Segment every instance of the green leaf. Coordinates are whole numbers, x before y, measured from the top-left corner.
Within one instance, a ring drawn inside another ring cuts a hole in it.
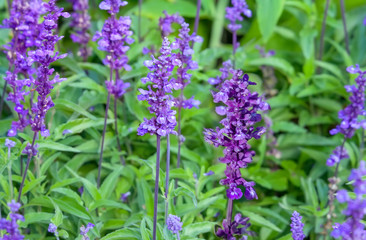
[[[111,200],[103,199],[101,199],[94,202],[94,203],[90,205],[89,210],[91,210],[91,211],[99,207],[108,208],[118,208],[123,209],[129,211],[131,211],[131,209],[125,204]]]
[[[45,149],[50,150],[48,149],[60,151],[71,152],[77,153],[80,152],[79,150],[69,146],[59,143],[53,141],[45,140],[40,140],[38,141],[39,147],[39,149]]]
[[[140,239],[139,234],[136,232],[130,229],[124,228],[126,229],[121,229],[108,234],[104,237],[99,240],[120,240],[125,239],[132,240],[136,239],[136,240]]]
[[[178,187],[178,188],[174,190],[173,195],[176,196],[185,196],[191,198],[192,201],[195,207],[197,207],[197,201],[195,196],[194,193],[187,188],[183,187]]]
[[[257,0],[257,15],[259,26],[259,28],[265,42],[267,42],[271,36],[283,11],[285,0],[275,0],[277,1],[269,0]]]
[[[80,114],[93,120],[97,120],[95,119],[97,118],[84,109],[79,105],[72,102],[66,99],[56,99],[55,101],[54,99],[55,107],[59,109],[65,108],[71,111],[74,111],[79,113]]]
[[[215,222],[211,222],[205,221],[207,222],[203,222],[193,223],[188,225],[184,227],[183,234],[183,235],[191,237],[194,237],[198,235],[203,233],[212,232],[213,230],[213,228],[216,223]]]
[[[244,210],[242,208],[241,212],[243,216],[251,218],[250,219],[251,223],[255,225],[260,226],[266,227],[278,232],[281,232],[281,229],[279,228],[274,224],[269,221],[263,217],[257,214],[250,211]]]
[[[266,66],[271,66],[280,71],[285,75],[289,77],[293,76],[295,73],[294,67],[286,60],[282,58],[274,57],[270,57],[266,58],[252,59],[250,61],[246,62],[244,67],[249,67],[253,66],[258,67],[265,65]]]
[[[124,168],[122,166],[118,166],[111,174],[110,173],[107,177],[103,182],[100,188],[100,190],[101,194],[104,199],[108,199],[116,187],[117,181],[120,175]]]

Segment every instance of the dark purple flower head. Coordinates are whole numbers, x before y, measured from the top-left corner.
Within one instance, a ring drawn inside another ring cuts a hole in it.
[[[23,240],[24,238],[19,229],[18,223],[16,222],[20,221],[24,221],[24,217],[20,214],[16,213],[20,208],[21,207],[20,203],[15,202],[15,200],[12,200],[9,204],[8,202],[8,206],[10,209],[9,220],[8,220],[4,218],[0,219],[0,230],[5,230],[5,234],[0,237],[0,239],[7,240]]]
[[[180,60],[175,58],[175,54],[172,54],[169,40],[165,37],[160,51],[161,55],[157,59],[152,56],[152,60],[145,61],[144,64],[150,71],[147,76],[141,79],[142,83],[152,82],[152,84],[148,86],[148,90],[139,89],[140,93],[137,100],[142,101],[146,100],[150,106],[148,109],[155,116],[148,120],[145,118],[138,128],[138,135],[143,135],[147,133],[160,135],[161,136],[165,136],[169,134],[177,134],[174,129],[176,125],[175,111],[171,109],[174,105],[174,100],[171,94],[173,89],[175,89],[176,83],[171,77],[174,67],[182,64]]]
[[[346,85],[345,89],[352,94],[349,98],[351,103],[344,109],[343,109],[338,112],[338,116],[342,122],[330,131],[330,134],[333,135],[339,133],[343,134],[345,138],[351,138],[354,134],[357,129],[362,128],[366,129],[366,120],[358,118],[366,115],[365,106],[365,95],[366,75],[366,71],[361,71],[358,64],[354,66],[347,67],[347,71],[352,74],[358,74],[355,80],[356,85]],[[336,149],[330,157],[327,162],[327,166],[332,166],[337,162],[346,157],[346,153],[340,151],[340,149]]]
[[[87,235],[88,233],[95,225],[91,223],[88,223],[86,227],[83,224],[80,228],[80,235],[82,236],[82,240],[90,240],[89,236]]]
[[[305,236],[303,232],[303,229],[304,225],[301,221],[302,217],[298,212],[294,211],[291,218],[291,222],[290,227],[291,225],[292,238],[295,240],[302,240],[306,237]]]
[[[182,231],[182,227],[183,223],[181,221],[180,217],[173,215],[169,214],[169,215],[166,221],[167,226],[168,230],[169,230],[174,234],[178,234],[180,230],[181,231]]]
[[[253,235],[253,232],[247,230],[250,226],[249,220],[251,220],[247,217],[244,217],[239,213],[235,215],[234,220],[230,223],[232,224],[228,224],[227,219],[224,219],[222,223],[222,229],[220,226],[216,231],[216,236],[227,240],[234,240],[238,239],[234,236],[242,237],[244,237],[240,239],[246,239],[246,236],[242,236],[245,234],[250,236]]]
[[[172,25],[174,23],[180,24],[180,25],[184,23],[184,18],[179,15],[178,13],[171,15],[170,15],[165,11],[163,12],[165,16],[160,18],[159,19],[159,26],[162,33],[162,36],[165,37],[169,35],[173,32]]]
[[[252,158],[256,153],[250,149],[248,141],[253,138],[258,139],[265,131],[265,127],[254,127],[256,123],[261,121],[261,115],[256,111],[265,111],[269,109],[269,105],[255,92],[251,92],[248,88],[249,85],[254,85],[255,83],[249,81],[248,74],[243,76],[243,72],[239,70],[230,69],[226,80],[222,82],[218,92],[213,92],[214,103],[222,102],[225,107],[218,112],[226,118],[221,120],[222,128],[210,129],[206,129],[205,133],[205,140],[216,147],[221,146],[225,147],[224,152],[224,157],[220,158],[221,162],[227,164],[225,172],[226,178],[221,180],[220,183],[227,186],[227,197],[231,199],[239,199],[244,195],[238,186],[244,186],[246,190],[244,196],[248,199],[252,199],[257,198],[254,188],[255,182],[248,182],[242,178],[240,168],[246,168],[248,164],[252,162]]]
[[[22,152],[24,154],[29,155],[36,156],[38,152],[38,146],[40,145],[36,144],[32,147],[33,146],[29,143],[27,143],[27,145]]]
[[[347,218],[345,222],[341,224],[337,223],[333,226],[333,230],[331,234],[332,237],[337,238],[342,237],[342,239],[366,239],[366,231],[365,226],[362,222],[366,214],[366,200],[363,195],[366,194],[366,182],[365,178],[366,174],[366,161],[361,161],[358,169],[354,169],[352,170],[348,180],[353,181],[354,191],[355,195],[356,193],[356,198],[349,198],[347,190],[339,190],[337,193],[337,200],[341,203],[347,203],[347,208],[342,212]]]
[[[86,61],[88,56],[91,54],[91,50],[87,46],[88,43],[90,39],[90,35],[89,35],[88,31],[90,27],[90,16],[88,12],[89,6],[88,0],[72,0],[73,8],[74,12],[72,14],[72,20],[70,26],[74,28],[74,31],[70,36],[73,42],[78,43],[81,45],[78,51],[78,55],[82,57],[84,61]]]
[[[248,18],[252,17],[252,13],[247,4],[245,0],[231,0],[231,2],[233,6],[231,7],[227,7],[226,10],[226,14],[225,16],[230,22],[229,26],[228,24],[228,29],[233,32],[235,32],[241,28],[241,25],[236,22],[238,21],[242,21],[244,20],[243,16],[248,17]]]

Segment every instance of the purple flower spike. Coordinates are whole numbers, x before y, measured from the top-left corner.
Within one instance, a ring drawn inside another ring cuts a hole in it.
[[[9,221],[5,218],[0,219],[0,230],[5,230],[5,234],[0,237],[0,239],[9,240],[23,240],[24,238],[19,229],[18,222],[19,221],[24,221],[24,217],[20,214],[17,213],[21,206],[21,204],[16,202],[13,200],[9,203],[8,204],[9,209],[10,207]]]
[[[57,231],[57,226],[55,224],[51,223],[50,223],[48,228],[48,232],[52,233],[56,233]]]
[[[353,181],[354,191],[357,197],[353,198],[349,198],[347,190],[339,190],[337,193],[337,200],[341,203],[347,203],[347,208],[342,212],[347,218],[345,222],[341,224],[337,223],[333,226],[333,230],[331,234],[332,237],[337,238],[342,237],[342,239],[366,239],[366,231],[365,226],[362,222],[366,213],[366,201],[363,194],[366,194],[366,180],[363,179],[366,175],[366,161],[361,161],[358,169],[353,169],[348,179],[349,181]]]
[[[155,116],[150,119],[144,119],[144,120],[137,129],[138,135],[144,135],[147,133],[154,135],[165,136],[169,134],[177,134],[174,129],[177,123],[175,116],[177,112],[171,109],[175,103],[171,94],[176,82],[171,77],[174,67],[182,63],[176,61],[175,55],[171,51],[170,41],[165,37],[160,51],[161,55],[157,59],[152,56],[152,60],[145,61],[144,65],[151,71],[146,77],[141,79],[142,83],[152,82],[152,85],[147,86],[149,90],[139,89],[140,93],[138,96],[138,101],[147,101],[150,106],[148,109]]]
[[[252,17],[252,13],[247,4],[245,0],[231,0],[233,7],[227,7],[226,9],[226,13],[225,17],[231,22],[228,26],[228,27],[230,31],[235,32],[241,28],[241,24],[237,24],[237,21],[242,21],[244,20],[243,16],[250,18]]]
[[[183,223],[181,221],[180,217],[178,217],[174,215],[169,214],[168,219],[167,217],[167,222],[166,222],[168,230],[169,230],[174,234],[178,234],[181,230],[182,232],[182,227]]]
[[[75,32],[70,35],[70,39],[71,38],[73,42],[78,43],[81,45],[78,51],[78,55],[83,58],[84,61],[86,61],[91,52],[90,48],[86,47],[90,39],[90,35],[89,35],[88,31],[90,27],[90,16],[88,12],[89,8],[89,5],[88,0],[72,0],[73,7],[74,13],[72,13],[72,20],[70,26],[73,27]]]
[[[358,64],[354,66],[347,67],[347,71],[352,74],[358,74],[355,80],[356,84],[357,85],[345,86],[346,91],[351,93],[349,99],[351,103],[344,109],[343,109],[338,112],[338,116],[341,121],[342,122],[333,129],[329,131],[332,136],[340,132],[344,137],[344,141],[348,138],[352,138],[354,134],[357,129],[362,128],[366,129],[366,120],[358,118],[366,115],[364,102],[365,102],[366,71],[361,71],[361,70]],[[337,163],[337,164],[343,159],[348,157],[346,150],[344,148],[344,143],[342,146],[335,149],[332,154],[327,161],[327,166],[332,166]]]
[[[304,225],[301,221],[302,217],[298,212],[294,211],[291,218],[291,225],[290,223],[291,228],[292,236],[294,240],[302,240],[306,237],[305,236],[303,232],[303,229]]]
[[[173,32],[172,28],[172,24],[174,23],[181,24],[184,22],[184,18],[179,15],[178,13],[171,15],[170,15],[165,11],[163,12],[165,16],[164,17],[159,19],[159,24],[162,34],[163,37],[165,37],[169,35]]]
[[[221,146],[225,146],[224,157],[220,158],[221,162],[226,164],[226,168],[225,172],[226,178],[221,180],[220,184],[228,186],[227,197],[230,199],[239,199],[244,195],[239,186],[245,186],[244,196],[250,200],[258,198],[253,186],[256,184],[253,182],[248,182],[242,178],[240,168],[246,168],[248,164],[252,162],[252,158],[256,153],[250,149],[248,141],[253,138],[257,139],[265,132],[265,128],[261,127],[253,127],[257,122],[261,121],[261,115],[256,111],[264,111],[269,109],[269,105],[255,92],[251,92],[247,87],[255,83],[250,82],[247,74],[243,75],[242,71],[229,68],[231,63],[227,62],[221,77],[217,79],[219,90],[218,92],[213,92],[214,102],[222,102],[225,106],[219,108],[217,112],[225,117],[220,123],[224,126],[222,128],[208,129],[204,132],[205,140],[216,147]]]

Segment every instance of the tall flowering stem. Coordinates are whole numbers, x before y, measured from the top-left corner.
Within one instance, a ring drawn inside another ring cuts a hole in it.
[[[241,24],[238,24],[237,21],[242,21],[244,20],[243,16],[250,18],[252,15],[252,13],[247,4],[245,0],[231,0],[232,6],[233,7],[227,7],[226,10],[226,16],[225,16],[230,22],[229,26],[228,24],[228,29],[232,32],[233,36],[232,37],[233,50],[233,54],[234,56],[239,45],[237,41],[237,31],[241,28]]]
[[[90,27],[90,16],[88,12],[89,8],[89,4],[88,0],[72,0],[73,8],[74,12],[72,14],[72,18],[71,25],[74,29],[74,31],[70,36],[73,42],[80,44],[80,46],[77,54],[84,60],[82,61],[87,61],[88,56],[92,53],[90,49],[87,45],[90,39],[90,35],[89,35],[88,31]]]
[[[22,181],[19,189],[18,202],[20,202],[20,200],[24,183],[32,156],[37,155],[37,145],[34,144],[39,131],[42,137],[47,137],[50,135],[49,131],[46,127],[45,118],[47,111],[55,105],[49,95],[53,89],[53,85],[64,80],[56,72],[56,74],[51,81],[51,77],[54,73],[54,69],[49,67],[52,63],[67,56],[65,54],[59,55],[59,52],[55,52],[55,44],[63,38],[55,34],[58,27],[57,22],[60,16],[67,18],[71,15],[63,11],[63,8],[56,7],[56,0],[51,0],[47,3],[42,3],[47,13],[44,17],[40,34],[40,38],[41,44],[37,50],[29,51],[27,60],[28,64],[37,63],[38,67],[36,74],[37,76],[34,81],[34,85],[38,94],[37,102],[33,104],[31,111],[34,115],[30,122],[31,127],[34,134],[32,144],[30,144],[24,149],[23,153],[28,155],[27,164],[24,172]]]
[[[12,169],[11,152],[11,148],[15,147],[16,143],[14,141],[7,139],[5,141],[5,145],[8,149],[8,176],[9,180],[10,194],[10,198],[13,199],[13,189],[12,176],[12,172],[11,167]]]
[[[226,164],[226,168],[225,172],[226,178],[221,180],[219,183],[228,187],[226,194],[228,198],[227,218],[223,221],[223,228],[217,231],[217,236],[227,239],[231,239],[236,232],[234,233],[231,226],[244,221],[238,216],[232,221],[233,199],[242,199],[243,193],[239,186],[243,186],[245,189],[244,195],[248,200],[257,199],[257,195],[254,189],[255,182],[249,182],[242,178],[240,168],[246,168],[256,153],[250,149],[248,142],[251,138],[259,139],[261,135],[265,133],[265,127],[254,127],[255,124],[261,121],[261,116],[257,111],[265,111],[269,110],[269,106],[257,92],[252,92],[247,88],[251,85],[255,85],[255,83],[249,81],[249,76],[240,70],[236,70],[231,68],[228,74],[224,74],[228,78],[219,87],[219,92],[212,92],[215,104],[220,102],[224,105],[216,108],[216,112],[225,118],[220,122],[223,126],[222,128],[216,127],[216,129],[206,129],[204,133],[206,141],[216,147],[222,146],[225,147],[224,152],[224,156],[218,160]]]
[[[353,182],[355,196],[357,197],[353,198],[349,197],[348,192],[343,189],[338,191],[336,196],[338,201],[341,203],[347,203],[347,208],[342,212],[347,218],[345,222],[341,224],[337,223],[333,226],[333,230],[331,236],[335,238],[350,239],[366,239],[366,233],[365,224],[361,222],[366,214],[366,200],[364,196],[366,193],[366,181],[364,180],[366,175],[366,161],[361,161],[358,169],[353,169],[348,179],[348,180]]]
[[[160,51],[160,55],[157,59],[152,56],[152,60],[145,61],[144,64],[150,71],[147,76],[141,79],[142,83],[152,82],[152,84],[148,86],[148,90],[139,89],[140,95],[138,95],[138,101],[147,101],[150,106],[148,109],[154,116],[150,119],[145,118],[144,120],[137,129],[138,135],[144,135],[147,133],[157,136],[157,148],[156,171],[154,201],[154,212],[153,235],[153,240],[157,239],[156,238],[157,213],[160,161],[160,141],[161,137],[167,136],[170,134],[177,134],[174,129],[176,125],[176,116],[175,118],[176,111],[171,110],[175,103],[173,96],[171,94],[177,83],[171,76],[175,66],[181,66],[182,63],[171,50],[171,45],[168,39],[164,38]]]
[[[192,74],[189,73],[190,70],[194,70],[198,68],[198,63],[192,60],[192,56],[194,52],[192,48],[194,42],[198,42],[202,41],[201,37],[197,36],[195,30],[190,36],[189,31],[190,31],[189,26],[182,17],[177,14],[169,15],[164,11],[165,16],[159,19],[159,25],[161,29],[163,36],[167,36],[173,32],[172,28],[172,24],[175,23],[181,25],[179,32],[178,38],[176,38],[171,47],[178,50],[176,57],[182,64],[178,67],[177,72],[177,77],[174,88],[176,89],[180,89],[179,97],[175,99],[175,105],[178,109],[178,142],[177,163],[177,167],[180,168],[181,158],[181,146],[184,141],[184,137],[181,133],[181,126],[182,108],[189,109],[194,107],[198,108],[200,103],[197,99],[196,101],[193,96],[189,99],[185,99],[184,95],[184,91],[185,87],[189,84],[191,80]],[[196,23],[195,27],[197,31],[198,26],[199,14],[199,10],[197,10]],[[175,182],[175,187],[177,187],[177,179]],[[200,0],[198,3],[200,4]]]
[[[106,65],[110,67],[110,80],[105,82],[108,92],[102,137],[100,156],[98,164],[98,171],[97,186],[100,187],[102,163],[103,159],[104,143],[110,100],[111,94],[116,98],[121,97],[124,93],[129,84],[123,82],[123,80],[119,79],[118,71],[122,69],[129,71],[131,68],[128,64],[128,58],[125,53],[130,49],[128,45],[133,43],[133,39],[131,38],[132,32],[130,29],[131,21],[130,17],[121,17],[117,19],[116,15],[119,11],[120,7],[127,5],[127,1],[113,0],[105,0],[100,3],[99,8],[104,10],[108,10],[111,16],[105,21],[103,28],[101,32],[97,32],[93,38],[93,41],[98,40],[99,49],[108,53],[106,57],[102,62]],[[113,80],[113,74],[116,70],[116,81]],[[117,117],[117,112],[115,107],[115,111],[114,113],[116,119]],[[118,142],[119,141],[118,131],[116,127]],[[124,160],[121,154],[121,162],[124,163]]]
[[[340,134],[344,135],[343,141],[341,145],[336,148],[327,160],[326,164],[329,166],[336,166],[335,172],[333,177],[329,179],[330,185],[328,196],[329,200],[329,211],[327,217],[328,220],[325,226],[325,230],[329,230],[332,225],[332,220],[334,217],[334,195],[337,191],[337,185],[339,181],[338,177],[339,167],[340,163],[342,159],[348,158],[347,152],[344,146],[347,140],[353,137],[357,129],[361,128],[366,129],[366,120],[360,120],[359,117],[366,115],[365,108],[365,97],[366,75],[366,71],[360,71],[359,65],[347,67],[347,71],[352,74],[358,74],[357,78],[355,79],[356,85],[346,85],[345,87],[346,91],[351,93],[349,99],[351,103],[344,109],[343,109],[338,112],[338,116],[342,122],[329,132],[331,135]]]

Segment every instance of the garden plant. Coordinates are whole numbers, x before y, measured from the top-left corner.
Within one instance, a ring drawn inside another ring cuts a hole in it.
[[[366,4],[363,0],[56,0],[2,0],[0,7],[0,240],[46,240],[50,239],[105,240],[218,240],[286,240],[321,239],[366,240],[366,177],[365,142],[366,116],[365,101],[366,77]]]

